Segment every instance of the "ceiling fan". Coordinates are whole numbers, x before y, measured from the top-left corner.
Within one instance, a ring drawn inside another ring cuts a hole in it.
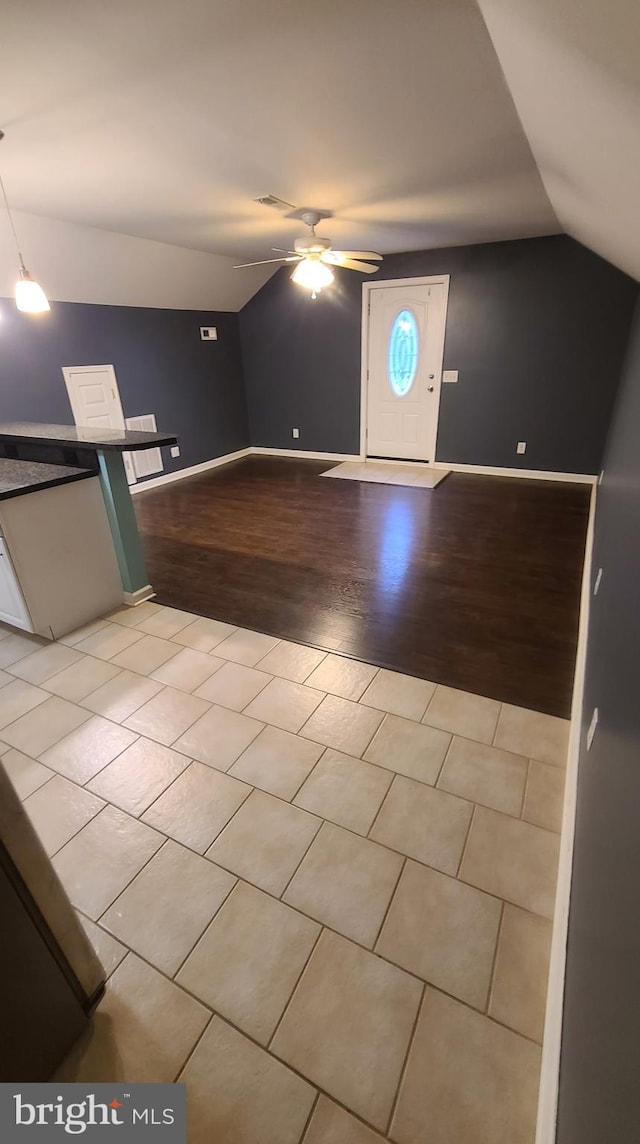
[[[371,251],[352,251],[332,250],[330,239],[316,235],[315,226],[330,213],[309,209],[294,212],[310,229],[310,235],[295,240],[293,251],[281,251],[284,257],[243,264],[233,268],[240,268],[282,262],[293,262],[297,263],[291,278],[298,284],[310,290],[312,298],[316,298],[321,289],[331,284],[335,278],[331,267],[335,266],[371,274],[379,269],[379,265],[370,265],[369,262],[382,262],[382,255]],[[281,248],[272,248],[278,252]]]

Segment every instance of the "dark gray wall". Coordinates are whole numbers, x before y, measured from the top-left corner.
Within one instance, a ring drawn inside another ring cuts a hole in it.
[[[443,386],[437,457],[450,462],[588,473],[598,472],[636,295],[633,281],[567,236],[553,237],[386,256],[376,280],[448,273],[451,278],[444,367],[461,372],[458,384]],[[314,300],[289,280],[291,267],[284,267],[240,312],[240,327],[252,445],[359,453],[360,354],[362,274],[338,271],[336,286]],[[515,452],[517,440],[527,440],[527,453],[520,457]],[[300,427],[300,440],[293,442],[290,429]]]
[[[640,526],[640,303],[606,450],[604,480],[598,492],[593,567],[604,569],[600,590],[592,602],[589,639],[584,716],[585,728],[596,705],[599,712],[598,728],[590,752],[585,752],[584,735],[579,770],[578,802],[569,934],[557,1144],[637,1144],[640,1134]]]
[[[54,302],[49,314],[38,316],[20,315],[11,299],[0,300],[0,420],[23,420],[74,423],[60,367],[74,365],[114,364],[125,417],[155,412],[158,430],[177,433],[182,455],[172,460],[169,449],[163,449],[163,462],[167,472],[194,465],[248,445],[248,427],[242,372],[237,314]],[[199,326],[217,325],[218,342],[201,342]]]

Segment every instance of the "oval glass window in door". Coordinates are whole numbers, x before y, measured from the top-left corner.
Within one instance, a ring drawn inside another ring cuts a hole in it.
[[[403,309],[397,315],[392,325],[389,337],[387,367],[389,384],[394,394],[399,397],[405,396],[413,385],[417,367],[419,340],[418,326],[414,316],[408,309]]]

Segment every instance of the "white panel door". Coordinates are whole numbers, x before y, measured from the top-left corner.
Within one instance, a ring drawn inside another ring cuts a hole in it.
[[[113,365],[87,367],[64,367],[63,372],[76,425],[82,427],[125,429],[125,423]]]
[[[111,364],[96,366],[66,367],[62,370],[76,426],[91,428],[107,428],[119,430],[125,430],[125,421],[114,368]],[[131,460],[131,454],[122,454],[129,484],[135,483],[136,477]]]
[[[368,347],[367,456],[427,461],[434,461],[441,380],[448,281],[438,281],[431,284],[413,284],[376,287],[369,293]]]

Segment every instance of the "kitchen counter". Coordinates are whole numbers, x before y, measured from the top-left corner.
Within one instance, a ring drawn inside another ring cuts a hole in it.
[[[134,605],[154,595],[153,589],[149,582],[144,555],[125,469],[125,454],[176,444],[179,438],[174,434],[111,428],[14,421],[0,423],[0,463],[5,466],[6,492],[0,491],[0,500],[17,497],[24,493],[48,487],[37,483],[49,469],[51,485],[63,484],[81,480],[84,476],[99,475],[106,512],[120,573],[124,602]],[[3,486],[0,471],[0,490]]]
[[[48,443],[71,448],[80,447],[102,451],[133,451],[177,443],[177,437],[171,434],[126,430],[101,429],[41,423],[19,422],[0,423],[0,441],[43,444]]]
[[[96,476],[96,471],[90,469],[28,461],[0,458],[0,501],[49,488]]]

